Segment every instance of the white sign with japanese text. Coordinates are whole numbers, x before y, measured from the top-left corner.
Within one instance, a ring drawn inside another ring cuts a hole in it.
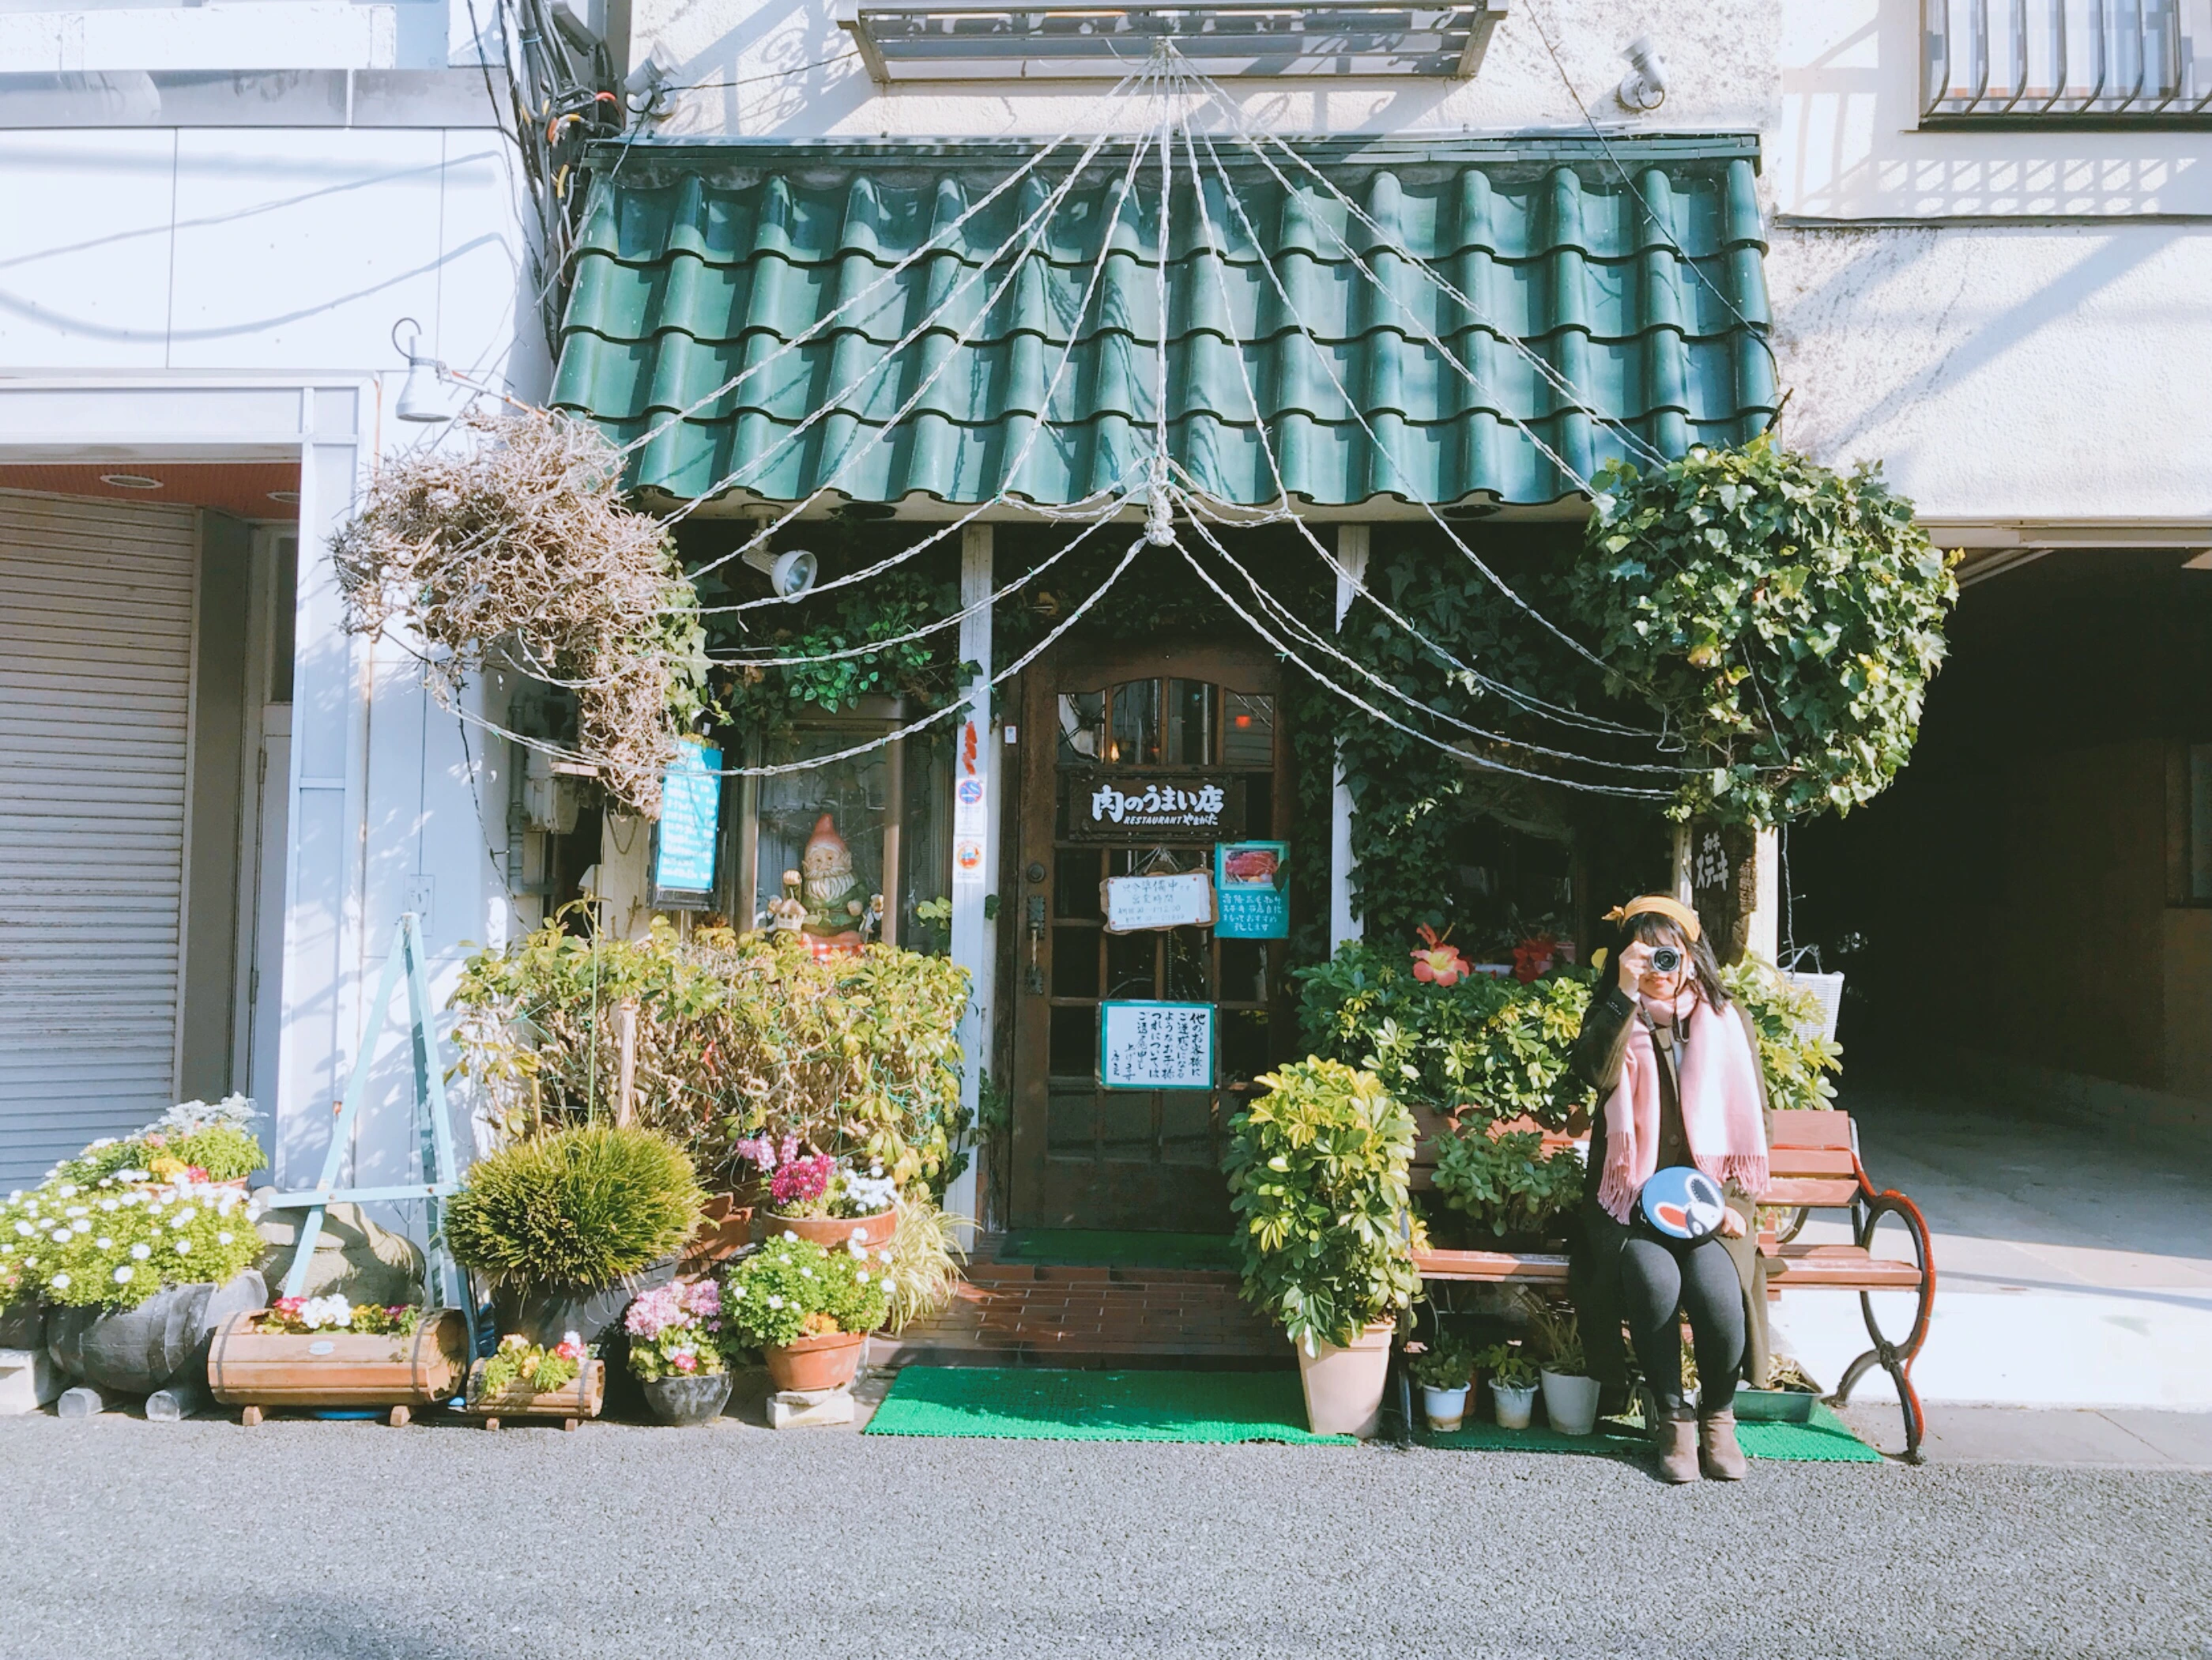
[[[1203,871],[1176,874],[1110,877],[1103,885],[1107,931],[1113,934],[1188,926],[1211,927],[1216,921],[1214,891],[1208,873]]]
[[[1214,1008],[1212,1005],[1137,1001],[1107,1001],[1100,1003],[1100,1082],[1103,1088],[1130,1090],[1209,1090],[1214,1085]]]

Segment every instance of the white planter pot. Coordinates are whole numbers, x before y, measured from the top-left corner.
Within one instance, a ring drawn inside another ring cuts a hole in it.
[[[1304,1345],[1295,1345],[1310,1428],[1316,1434],[1352,1434],[1364,1439],[1372,1438],[1377,1432],[1387,1380],[1395,1322],[1384,1321],[1365,1329],[1347,1348],[1319,1342],[1310,1354]]]
[[[1586,1436],[1594,1432],[1599,1398],[1599,1383],[1595,1378],[1545,1370],[1540,1376],[1547,1416],[1553,1429],[1568,1436]]]
[[[1498,1425],[1502,1428],[1524,1429],[1529,1426],[1537,1391],[1534,1385],[1517,1389],[1505,1387],[1492,1379],[1488,1385],[1492,1397]]]
[[[1463,1384],[1455,1388],[1422,1387],[1424,1410],[1429,1428],[1434,1432],[1449,1433],[1460,1429],[1466,1412],[1469,1387]]]

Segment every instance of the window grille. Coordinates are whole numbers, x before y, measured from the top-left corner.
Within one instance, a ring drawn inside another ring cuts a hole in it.
[[[1923,120],[1934,125],[1976,125],[2000,121],[2123,125],[2197,123],[2212,119],[2212,0],[1923,0],[1925,61]]]

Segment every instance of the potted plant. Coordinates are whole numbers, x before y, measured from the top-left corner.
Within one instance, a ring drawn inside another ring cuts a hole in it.
[[[1513,1345],[1500,1343],[1481,1351],[1475,1359],[1479,1368],[1486,1376],[1498,1425],[1504,1429],[1525,1429],[1530,1426],[1539,1381],[1538,1368]]]
[[[819,1392],[848,1386],[857,1372],[866,1335],[884,1323],[889,1311],[889,1292],[884,1272],[890,1252],[884,1248],[873,1253],[857,1241],[830,1250],[788,1230],[738,1264],[728,1275],[722,1304],[725,1326],[739,1341],[762,1348],[772,1387],[778,1391]]]
[[[461,1310],[350,1303],[343,1294],[315,1298],[279,1298],[266,1310],[240,1311],[226,1322],[213,1339],[207,1368],[210,1389],[218,1401],[241,1408],[240,1423],[257,1426],[271,1406],[331,1408],[386,1408],[394,1427],[409,1422],[413,1410],[451,1397],[468,1370],[468,1332]]]
[[[112,1142],[65,1163],[39,1188],[9,1201],[0,1244],[0,1274],[50,1305],[44,1338],[55,1365],[96,1389],[148,1395],[177,1383],[195,1393],[202,1387],[208,1339],[233,1313],[264,1304],[266,1286],[253,1268],[264,1248],[253,1225],[256,1207],[236,1186],[184,1177],[160,1181],[144,1166],[106,1158]]]
[[[493,1353],[475,1362],[469,1377],[464,1410],[483,1420],[485,1429],[496,1430],[507,1417],[546,1417],[561,1419],[563,1430],[574,1431],[583,1419],[597,1417],[604,1402],[605,1366],[578,1333],[570,1330],[552,1345],[536,1343],[520,1332],[503,1336]]]
[[[1401,1224],[1408,1202],[1407,1171],[1415,1137],[1413,1119],[1372,1074],[1333,1061],[1309,1058],[1260,1079],[1266,1091],[1233,1120],[1224,1161],[1234,1211],[1243,1225],[1238,1236],[1245,1297],[1281,1323],[1297,1349],[1310,1427],[1316,1432],[1371,1436],[1378,1426],[1395,1319],[1419,1289]]]
[[[703,1425],[719,1417],[727,1402],[732,1385],[720,1347],[721,1288],[711,1279],[682,1279],[641,1293],[631,1304],[623,1322],[629,1341],[629,1365],[642,1386],[647,1407],[662,1423],[680,1426]]]
[[[1425,1350],[1410,1358],[1409,1367],[1413,1381],[1422,1388],[1425,1419],[1432,1432],[1447,1433],[1459,1430],[1465,1415],[1474,1364],[1474,1352],[1464,1341],[1455,1336],[1442,1335]]]
[[[1542,1359],[1541,1383],[1547,1414],[1553,1428],[1567,1436],[1585,1436],[1594,1432],[1599,1398],[1599,1383],[1589,1375],[1577,1316],[1572,1309],[1531,1296],[1525,1298],[1529,1312],[1532,1341]]]
[[[739,1140],[736,1147],[767,1174],[769,1205],[757,1225],[763,1238],[789,1232],[829,1249],[856,1242],[871,1250],[888,1245],[897,1228],[895,1183],[877,1163],[864,1175],[850,1162],[825,1153],[800,1153],[795,1136],[787,1136],[780,1148],[772,1147],[764,1135]]]
[[[639,1292],[674,1278],[677,1257],[698,1225],[704,1200],[690,1158],[667,1136],[645,1128],[589,1124],[518,1142],[476,1162],[449,1207],[445,1228],[456,1261],[492,1280],[499,1330],[544,1347],[574,1331],[592,1347],[620,1337],[623,1315]]]

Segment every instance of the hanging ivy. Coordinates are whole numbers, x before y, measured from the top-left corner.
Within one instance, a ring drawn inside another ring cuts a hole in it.
[[[1692,449],[1683,459],[1647,474],[1618,463],[1599,476],[1602,495],[1566,587],[1609,668],[1612,690],[1643,693],[1680,732],[1696,764],[1671,813],[1759,826],[1863,804],[1887,786],[1911,754],[1928,686],[1945,657],[1944,620],[1958,593],[1951,562],[1913,522],[1911,503],[1887,489],[1873,465],[1840,474],[1764,436],[1736,450]]]

